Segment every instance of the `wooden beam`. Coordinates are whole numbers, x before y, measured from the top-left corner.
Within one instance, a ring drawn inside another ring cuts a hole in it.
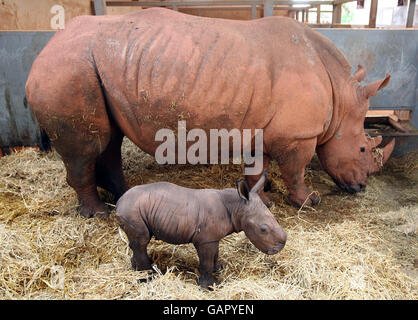
[[[107,12],[106,7],[106,1],[104,0],[94,0],[93,4],[94,14],[97,15],[106,15]]]
[[[416,0],[410,0],[409,3],[408,9],[407,22],[406,27],[408,28],[412,28],[414,23],[414,19],[416,3]]]
[[[318,24],[310,23],[309,26],[313,28],[340,28],[347,29],[354,28],[359,29],[359,28],[363,29],[368,27],[368,25],[362,25],[356,24],[358,25],[340,24],[336,24],[324,23]]]
[[[394,113],[399,119],[401,121],[410,121],[411,119],[411,110],[395,110]]]
[[[354,2],[356,0],[334,0],[333,3],[335,5],[343,4],[346,3],[350,2]]]
[[[370,14],[369,17],[369,28],[376,28],[376,20],[377,14],[378,0],[371,0]]]
[[[154,7],[154,6],[161,7],[171,6],[175,5],[179,7],[202,6],[250,6],[254,4],[258,5],[262,5],[267,2],[271,2],[273,6],[274,5],[286,5],[290,6],[295,4],[302,5],[317,5],[321,4],[328,5],[334,4],[332,0],[301,0],[300,2],[296,2],[293,0],[257,0],[235,1],[228,0],[212,1],[207,0],[205,1],[195,1],[183,2],[185,1],[148,1],[105,1],[107,6],[112,7],[110,6],[120,7],[131,6]]]

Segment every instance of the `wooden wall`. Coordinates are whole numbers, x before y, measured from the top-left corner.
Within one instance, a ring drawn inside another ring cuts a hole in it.
[[[62,5],[65,10],[65,20],[68,21],[75,16],[82,15],[91,14],[91,4],[90,0],[40,0],[36,1],[32,0],[0,0],[0,30],[51,30],[51,18],[55,15],[49,11],[55,5]]]
[[[50,12],[52,7],[55,5],[61,5],[65,11],[65,21],[69,21],[73,17],[81,15],[88,15],[92,14],[92,0],[0,0],[0,30],[52,30],[51,25],[51,18],[55,15]],[[139,7],[108,7],[108,14],[122,14],[142,9]]]
[[[88,15],[93,13],[92,0],[0,0],[0,30],[52,30],[51,25],[51,19],[54,15],[50,9],[55,5],[61,5],[65,11],[65,21],[67,22],[72,18],[79,15]],[[194,8],[180,8],[179,11],[190,14],[211,17],[231,19],[247,20],[251,19],[251,9],[239,7],[233,8],[218,7],[214,8]],[[107,14],[122,14],[132,12],[137,10],[141,10],[141,7],[107,7]],[[274,15],[286,15],[287,11],[280,10],[275,10]],[[257,9],[257,18],[263,17],[263,8]],[[152,2],[158,0],[148,0]],[[167,5],[171,0],[167,0]],[[186,2],[189,0],[182,0]]]

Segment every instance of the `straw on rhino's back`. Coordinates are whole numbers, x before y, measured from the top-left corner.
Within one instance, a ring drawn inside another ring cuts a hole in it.
[[[216,19],[208,19],[180,14],[166,10],[147,10],[142,13],[127,15],[119,23],[114,20],[105,23],[99,28],[94,50],[94,55],[100,77],[106,90],[116,118],[124,118],[127,113],[136,114],[136,119],[129,119],[131,127],[143,125],[146,121],[153,121],[158,127],[167,127],[167,123],[176,126],[179,115],[191,125],[197,127],[208,126],[217,127],[221,121],[226,128],[240,127],[249,107],[264,107],[264,114],[255,121],[254,126],[263,127],[269,120],[269,103],[272,94],[273,78],[273,52],[260,47],[260,30],[250,23]]]
[[[162,9],[148,9],[137,13],[122,16],[81,18],[69,24],[65,31],[67,35],[83,33],[89,36],[81,36],[83,45],[88,48],[79,59],[90,63],[99,77],[106,100],[108,111],[126,136],[145,151],[153,155],[159,143],[154,141],[155,133],[162,128],[177,130],[178,120],[187,120],[187,130],[198,127],[207,131],[213,128],[265,128],[276,114],[289,113],[289,104],[293,108],[293,92],[310,90],[315,93],[322,90],[322,84],[329,79],[317,54],[305,33],[306,28],[291,19],[273,17],[251,21],[238,21],[197,17]],[[320,72],[314,72],[322,81],[313,83],[304,79],[311,79],[305,74],[312,73],[315,66]],[[300,108],[308,104],[303,101]],[[325,104],[319,101],[318,105]]]

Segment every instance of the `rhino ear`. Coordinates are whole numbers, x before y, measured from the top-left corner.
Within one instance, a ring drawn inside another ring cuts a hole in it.
[[[261,189],[265,189],[264,188],[268,182],[267,174],[267,170],[266,168],[263,172],[263,173],[257,182],[253,187],[250,192],[252,192],[259,193]]]
[[[369,98],[371,96],[375,96],[379,90],[383,89],[389,83],[390,79],[390,74],[386,74],[386,77],[383,79],[378,80],[367,85],[363,87],[363,94],[365,98]]]
[[[359,82],[363,81],[366,75],[366,71],[368,71],[363,66],[359,64],[358,67],[357,71],[354,73],[352,77]]]
[[[236,183],[237,190],[240,197],[241,198],[247,201],[249,201],[249,187],[246,181],[242,180],[237,180]]]

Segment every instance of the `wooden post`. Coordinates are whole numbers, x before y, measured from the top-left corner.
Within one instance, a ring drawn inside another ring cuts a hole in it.
[[[306,18],[305,19],[307,20],[305,20],[308,24],[309,22],[309,9],[307,9],[305,10],[306,14]]]
[[[94,8],[94,14],[97,15],[106,15],[106,1],[104,0],[94,0],[94,4],[93,2]]]
[[[257,6],[253,4],[251,7],[251,19],[256,19],[257,17]]]
[[[273,15],[273,0],[264,0],[264,17],[274,16]]]
[[[320,5],[318,5],[317,8],[317,24],[320,24],[320,12],[321,8],[320,10]]]
[[[409,3],[408,9],[407,22],[406,27],[408,28],[412,28],[414,23],[414,17],[416,4],[416,0],[410,0]]]
[[[292,12],[291,10],[291,18],[295,19],[296,21],[297,19],[297,12],[293,10]]]
[[[342,23],[341,22],[342,6],[341,4],[340,4],[333,5],[332,23],[333,25]]]
[[[370,14],[369,17],[369,28],[376,28],[376,18],[377,14],[378,0],[371,0]]]

